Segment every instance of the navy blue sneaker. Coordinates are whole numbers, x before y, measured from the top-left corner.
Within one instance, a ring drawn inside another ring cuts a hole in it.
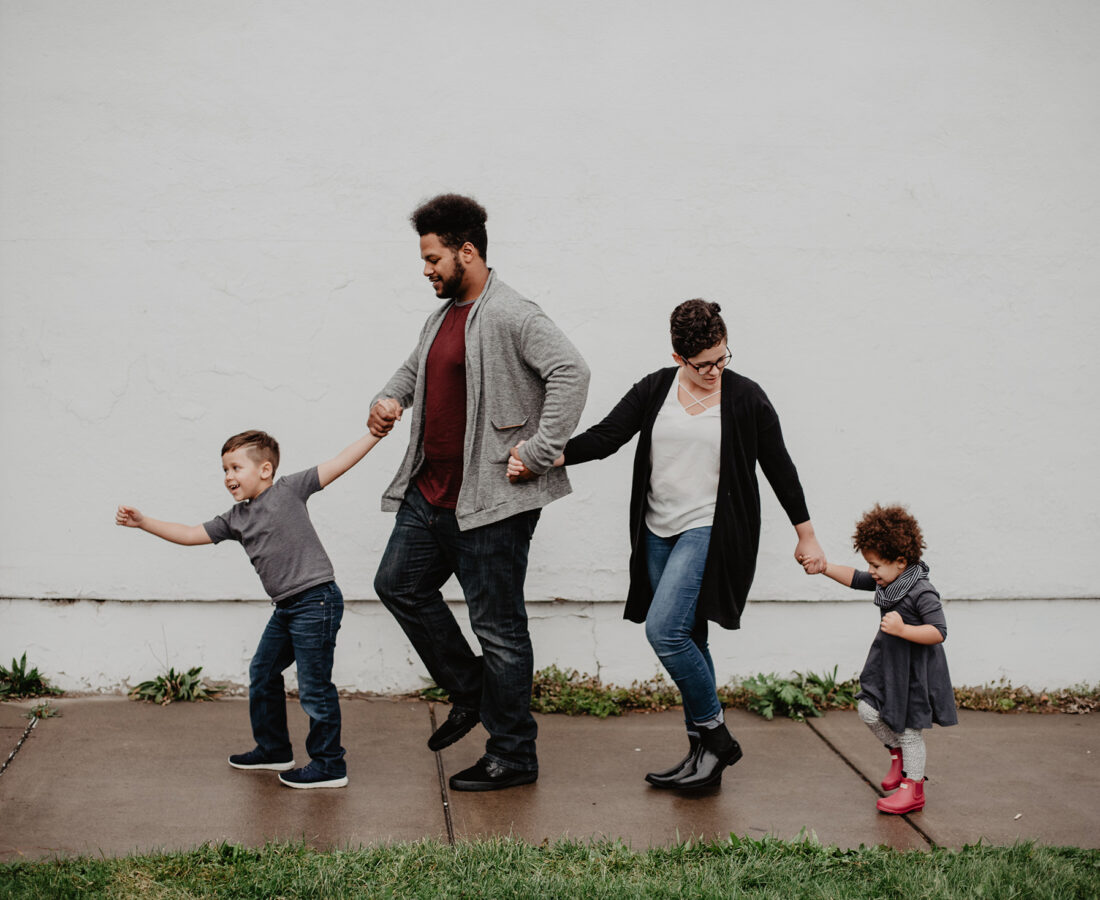
[[[279,775],[279,780],[288,787],[301,789],[324,788],[341,788],[348,784],[348,776],[336,777],[324,774],[312,762],[304,767],[285,772]]]
[[[228,759],[229,764],[234,768],[248,770],[288,771],[294,767],[294,761],[291,755],[284,759],[272,758],[258,747],[246,753],[231,755]]]

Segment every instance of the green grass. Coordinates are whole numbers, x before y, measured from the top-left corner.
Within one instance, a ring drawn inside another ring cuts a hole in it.
[[[507,837],[449,846],[430,841],[356,850],[318,852],[299,845],[270,845],[257,851],[234,845],[207,845],[187,853],[107,859],[86,857],[55,861],[0,865],[0,898],[137,897],[329,898],[334,897],[568,897],[601,898],[662,897],[843,898],[1058,898],[1095,898],[1100,892],[1100,855],[1099,851],[1020,844],[1010,847],[969,846],[961,850],[899,851],[876,847],[845,851],[807,841],[731,840],[724,843],[686,843],[666,849],[635,851],[618,842],[561,842],[539,848]]]

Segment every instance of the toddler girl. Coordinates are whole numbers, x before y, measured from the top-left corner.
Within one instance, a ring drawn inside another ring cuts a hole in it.
[[[902,506],[882,507],[876,504],[857,524],[852,543],[868,562],[869,572],[829,563],[822,574],[854,589],[875,590],[874,601],[881,614],[880,629],[873,642],[860,677],[858,715],[890,752],[891,766],[881,784],[884,791],[899,790],[877,801],[877,808],[884,813],[903,814],[924,808],[925,746],[921,731],[934,723],[945,726],[958,724],[953,692],[942,642],[946,639],[946,622],[939,594],[928,580],[929,567],[919,558],[925,545],[919,524]]]

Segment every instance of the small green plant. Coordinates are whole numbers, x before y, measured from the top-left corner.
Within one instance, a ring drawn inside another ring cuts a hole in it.
[[[857,704],[856,696],[860,688],[858,678],[853,678],[843,681],[837,681],[838,666],[834,666],[833,672],[822,675],[808,673],[804,676],[799,672],[794,673],[802,682],[804,692],[811,698],[818,709],[854,709]]]
[[[1026,687],[1013,687],[1003,676],[999,681],[976,687],[954,687],[956,702],[958,708],[1006,713],[1015,712],[1082,714],[1100,710],[1100,685],[1094,686],[1083,684],[1064,689],[1034,691]]]
[[[26,653],[24,653],[19,661],[13,658],[10,670],[0,664],[0,700],[4,700],[57,695],[64,692],[48,683],[45,677],[41,675],[36,667],[27,670]]]
[[[587,714],[603,718],[620,715],[621,710],[607,689],[603,688],[598,679],[586,674],[581,675],[575,670],[561,670],[555,665],[539,671],[532,693],[531,707],[533,711],[544,712],[550,711],[572,715]]]
[[[167,672],[151,680],[140,683],[129,692],[130,698],[166,705],[174,701],[194,702],[212,700],[225,689],[220,686],[206,685],[200,675],[202,666],[190,668],[187,672],[178,673],[171,667]]]
[[[422,699],[440,702],[449,702],[449,693],[430,679],[421,677],[426,682],[426,686],[416,693]]]
[[[816,708],[812,699],[803,689],[801,683],[779,677],[774,673],[756,675],[744,680],[741,686],[748,691],[748,709],[770,720],[777,714],[799,721],[805,721],[805,716],[818,717],[823,714]]]
[[[621,715],[625,710],[643,710],[660,711],[679,704],[681,699],[678,689],[666,682],[663,675],[659,673],[652,680],[641,682],[635,681],[627,688],[601,684],[600,678],[571,669],[563,670],[553,665],[536,672],[532,691],[531,708],[534,712],[576,715],[592,715],[602,718]]]
[[[30,719],[40,719],[47,718],[58,717],[62,714],[57,708],[52,706],[48,701],[37,704],[26,713],[25,718]]]
[[[724,706],[747,709],[771,720],[777,715],[804,722],[807,717],[820,717],[825,709],[853,709],[857,703],[855,697],[859,690],[859,679],[837,680],[837,666],[831,672],[823,675],[794,672],[792,678],[782,678],[774,673],[755,675],[718,692]]]

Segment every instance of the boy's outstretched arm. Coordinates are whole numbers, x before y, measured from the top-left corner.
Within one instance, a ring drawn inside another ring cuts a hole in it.
[[[213,543],[202,525],[189,526],[179,523],[161,521],[145,516],[136,508],[120,505],[116,514],[116,525],[139,528],[170,542],[188,546],[193,546]]]
[[[318,465],[318,477],[322,489],[355,465],[382,439],[369,433],[347,447],[332,459]]]

